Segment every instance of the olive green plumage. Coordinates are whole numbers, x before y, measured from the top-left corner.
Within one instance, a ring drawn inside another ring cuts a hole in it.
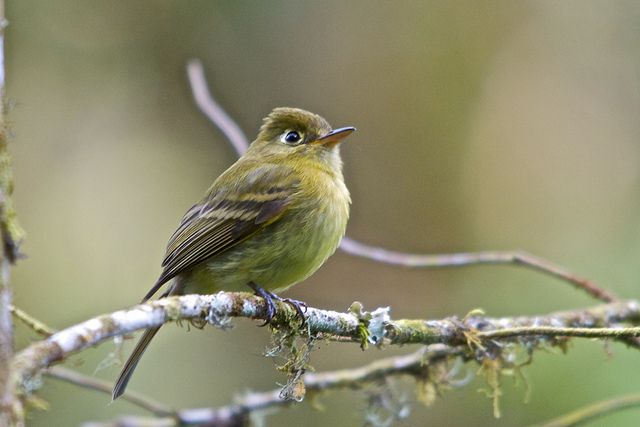
[[[256,286],[270,293],[278,293],[307,278],[336,250],[345,232],[351,200],[343,178],[338,143],[356,129],[344,128],[334,131],[322,117],[303,110],[291,108],[277,108],[265,119],[257,138],[242,157],[218,178],[200,201],[187,211],[167,247],[161,276],[143,300],[147,300],[169,281],[168,288],[162,296],[196,293],[209,294],[222,290],[229,291],[247,290],[247,285]],[[113,400],[122,394],[142,354],[160,327],[146,330],[123,368],[113,390]]]

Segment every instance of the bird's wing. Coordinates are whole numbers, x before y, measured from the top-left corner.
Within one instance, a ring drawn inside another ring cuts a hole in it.
[[[292,195],[296,192],[299,182],[288,168],[278,165],[269,165],[254,169],[240,180],[229,185],[221,186],[202,201],[188,210],[169,242],[162,265],[164,269],[159,279],[142,301],[147,300],[166,282],[177,275],[232,247],[275,220],[289,207]]]

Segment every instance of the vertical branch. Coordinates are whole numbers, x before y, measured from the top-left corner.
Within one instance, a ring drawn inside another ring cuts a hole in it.
[[[13,178],[11,168],[11,158],[8,148],[5,114],[5,88],[4,33],[7,23],[5,16],[5,7],[4,0],[0,0],[0,235],[2,239],[2,244],[0,250],[0,426],[6,426],[22,423],[14,418],[15,413],[14,408],[15,397],[13,381],[11,381],[11,363],[14,353],[14,337],[10,306],[12,298],[12,294],[9,282],[10,265],[14,263],[19,256],[19,246],[24,234],[16,219],[16,215],[11,200],[11,196],[13,189]]]
[[[5,220],[8,208],[7,201],[12,186],[7,182],[7,172],[10,161],[7,149],[7,144],[5,114],[5,80],[4,57],[4,38],[5,18],[4,1],[0,0],[0,216],[3,248],[0,252],[0,410],[0,425],[9,426],[11,422],[10,409],[13,399],[13,385],[11,379],[10,365],[14,350],[12,319],[9,309],[12,297],[8,281],[9,277],[9,262],[11,255],[7,256],[10,251],[7,243],[6,232]]]
[[[4,263],[14,264],[20,256],[19,247],[25,235],[17,220],[11,197],[14,185],[11,167],[12,162],[8,147],[5,111],[6,102],[5,91],[4,31],[8,23],[5,17],[4,0],[0,0],[0,229],[2,240],[2,250],[0,254]],[[0,268],[2,284],[8,284],[8,265],[3,264]]]

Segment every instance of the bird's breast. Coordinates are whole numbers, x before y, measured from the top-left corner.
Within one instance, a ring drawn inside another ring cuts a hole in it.
[[[305,182],[303,177],[300,189],[291,195],[291,204],[280,217],[250,237],[212,259],[201,268],[193,269],[188,292],[205,293],[216,292],[220,290],[235,291],[247,291],[247,283],[252,282],[270,292],[278,293],[305,279],[317,270],[337,248],[345,232],[349,213],[350,195],[342,179],[316,175],[315,182]]]

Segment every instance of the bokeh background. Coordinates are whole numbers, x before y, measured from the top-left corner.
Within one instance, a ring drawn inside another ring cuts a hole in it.
[[[63,328],[99,314],[134,305],[155,282],[166,243],[184,213],[236,157],[226,140],[193,104],[184,69],[190,57],[202,60],[214,95],[252,139],[271,108],[290,105],[319,113],[335,126],[357,126],[343,150],[346,178],[354,199],[348,235],[363,242],[397,250],[422,253],[522,249],[562,265],[626,298],[638,298],[640,243],[640,3],[633,1],[294,2],[135,1],[131,2],[7,0],[6,65],[18,214],[29,236],[22,249],[28,256],[12,273],[16,304],[56,328]],[[503,265],[439,270],[412,270],[378,264],[338,252],[312,277],[285,294],[317,307],[344,311],[357,299],[368,309],[389,305],[394,318],[440,318],[482,308],[491,316],[533,315],[597,304],[565,283],[528,270]],[[505,378],[499,421],[493,418],[491,401],[477,390],[487,387],[481,377],[444,395],[429,409],[417,401],[410,382],[398,393],[411,402],[412,414],[400,425],[519,425],[542,421],[605,398],[638,391],[639,353],[621,345],[584,341],[574,341],[568,354],[536,353],[533,364],[524,369],[533,391],[525,404],[525,387]],[[270,390],[286,379],[274,369],[274,360],[262,356],[269,333],[246,320],[237,320],[233,331],[165,326],[148,351],[129,386],[176,408],[226,405],[245,390]],[[109,405],[110,397],[47,378],[39,395],[50,404],[50,411],[33,413],[32,426],[71,425],[144,412],[123,401]],[[320,412],[306,401],[269,416],[270,425],[362,425],[365,393],[338,391],[319,396]],[[415,348],[360,351],[355,345],[329,344],[313,353],[311,363],[319,371],[354,367]],[[76,356],[65,365],[100,378],[114,380],[120,367],[96,368],[116,347],[111,342]],[[613,415],[592,425],[638,425],[639,410]],[[18,323],[16,343],[20,348],[38,338]]]

